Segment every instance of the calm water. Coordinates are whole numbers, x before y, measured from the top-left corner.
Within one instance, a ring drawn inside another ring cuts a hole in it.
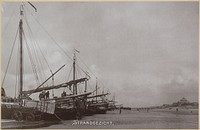
[[[143,129],[147,128],[152,129],[157,128],[162,128],[162,129],[166,128],[171,129],[169,128],[174,128],[178,129],[180,128],[193,129],[197,129],[198,127],[198,110],[193,109],[186,110],[188,109],[180,109],[179,112],[176,112],[175,109],[170,110],[166,109],[162,110],[161,109],[159,110],[151,110],[148,112],[144,110],[139,112],[137,111],[122,110],[122,114],[119,114],[119,110],[111,111],[110,111],[106,114],[98,114],[91,116],[86,116],[81,119],[83,120],[77,121],[70,120],[64,121],[62,121],[58,124],[51,125],[47,127],[44,127],[41,129],[46,128],[54,129],[57,128],[65,129],[68,128],[92,129],[105,128],[116,128],[114,129],[120,128],[124,128],[122,129],[129,128],[135,129],[138,128],[143,128]]]

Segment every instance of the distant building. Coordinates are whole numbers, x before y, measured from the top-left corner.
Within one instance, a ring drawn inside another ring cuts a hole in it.
[[[184,96],[182,99],[177,102],[175,102],[171,105],[174,106],[188,106],[189,105],[194,106],[198,106],[198,103],[196,102],[192,102],[194,103],[189,102]]]
[[[187,99],[183,97],[180,101],[176,102],[181,105],[186,104],[190,104],[190,103]]]

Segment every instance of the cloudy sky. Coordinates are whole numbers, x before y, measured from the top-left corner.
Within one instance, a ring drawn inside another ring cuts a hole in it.
[[[61,83],[66,81],[71,69],[72,62],[56,45],[54,41],[61,46],[68,56],[72,57],[74,47],[81,52],[77,55],[79,64],[83,70],[88,71],[91,77],[89,89],[93,91],[95,84],[95,76],[98,77],[98,85],[101,86],[102,90],[111,92],[110,99],[114,93],[118,102],[127,106],[135,107],[161,105],[164,103],[171,103],[179,100],[184,97],[191,101],[198,101],[198,21],[198,10],[198,2],[88,2],[47,2],[32,2],[37,9],[37,13],[29,4],[25,3],[26,19],[31,29],[31,35],[35,40],[42,50],[51,69],[54,72],[65,63],[65,67],[55,78],[56,84]],[[19,20],[19,3],[2,2],[2,79],[5,74],[6,67],[11,50],[15,37]],[[8,95],[14,96],[15,93],[17,54],[13,54],[11,62],[4,85]],[[36,88],[31,66],[25,65],[24,71],[25,73],[25,83],[24,90]],[[40,69],[45,73],[47,78],[50,74],[49,68],[43,59],[44,67]],[[26,35],[28,41],[33,41],[28,37],[30,33],[28,26],[24,22],[24,32],[29,34]],[[25,56],[25,63],[30,64],[27,56]],[[13,53],[17,53],[17,44]]]

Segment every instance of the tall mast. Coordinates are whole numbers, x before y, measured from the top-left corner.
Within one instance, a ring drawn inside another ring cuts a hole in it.
[[[73,80],[77,79],[76,78],[76,74],[75,76],[76,72],[76,66],[75,68],[76,62],[76,50],[74,50],[73,64]],[[77,93],[77,84],[75,82],[73,85],[73,95],[76,95]]]
[[[115,93],[114,92],[113,101],[114,103],[113,103],[115,107]]]
[[[87,80],[85,80],[85,91],[84,91],[86,94],[87,90]]]
[[[97,77],[96,79],[96,96],[97,94]],[[96,103],[97,101],[97,96],[96,98]]]
[[[20,46],[20,63],[19,68],[20,66],[19,70],[20,68],[20,78],[19,76],[20,80],[20,86],[19,95],[19,99],[22,98],[23,84],[23,41],[22,37],[23,29],[23,20],[22,22],[23,14],[23,5],[21,5],[20,10],[20,17],[19,28],[19,32]]]

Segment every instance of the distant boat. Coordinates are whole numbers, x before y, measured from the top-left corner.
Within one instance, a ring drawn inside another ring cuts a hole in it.
[[[99,94],[98,96],[97,92],[97,88],[98,90],[97,85],[97,80],[96,82],[96,88],[95,92],[96,90],[96,95],[92,96],[88,96],[87,99],[89,99],[87,103],[88,107],[87,105],[87,109],[86,113],[87,115],[100,114],[106,114],[106,113],[108,109],[108,104],[109,104],[107,100],[106,101],[104,97],[110,93],[103,94]],[[101,99],[98,99],[99,98]]]
[[[106,114],[106,113],[108,109],[108,102],[102,99],[103,100],[94,100],[88,101],[87,113],[90,115],[95,114]],[[88,99],[91,98],[100,97],[100,98],[108,94],[99,94],[101,95],[89,96]]]
[[[115,95],[114,95],[112,100],[109,101],[108,107],[108,111],[112,111],[116,109],[116,105],[114,104],[118,101],[115,101]]]

